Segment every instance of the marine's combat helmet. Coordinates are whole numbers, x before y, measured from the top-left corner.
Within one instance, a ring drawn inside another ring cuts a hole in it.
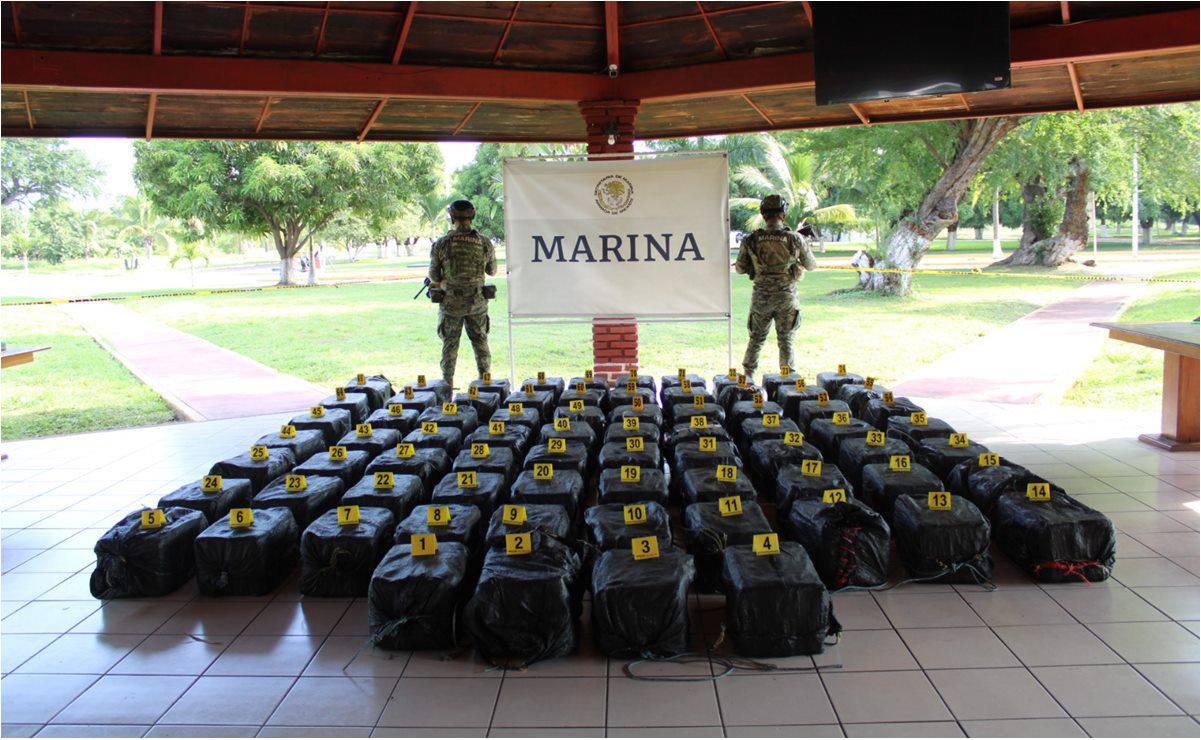
[[[455,221],[461,219],[474,219],[475,215],[475,209],[473,204],[468,200],[457,200],[448,205],[447,212],[451,221]]]
[[[780,215],[787,211],[788,203],[784,198],[774,193],[763,198],[760,205],[760,214],[765,217]]]

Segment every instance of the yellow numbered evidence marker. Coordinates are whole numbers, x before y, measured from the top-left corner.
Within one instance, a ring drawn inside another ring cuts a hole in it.
[[[472,443],[470,450],[470,455],[472,459],[487,459],[490,455],[490,446],[486,443]]]
[[[746,388],[748,385],[747,377],[743,374],[739,374],[737,377],[737,383],[740,388]]]
[[[285,491],[291,493],[299,493],[307,490],[307,480],[306,476],[298,474],[289,474],[285,476]]]
[[[219,475],[206,475],[202,477],[201,486],[202,493],[220,493],[223,489],[223,478]]]
[[[567,450],[567,440],[562,438],[551,438],[547,442],[548,451],[552,453],[565,453]]]
[[[641,467],[634,465],[627,465],[620,468],[620,481],[627,483],[640,483],[641,477]]]
[[[432,556],[437,554],[438,545],[436,535],[432,534],[413,534],[410,539],[411,555],[417,557]]]
[[[693,407],[699,409],[704,408],[706,402],[704,394],[694,394],[693,397]]]
[[[718,499],[718,506],[720,514],[724,517],[739,516],[743,515],[742,499],[738,496],[723,497]]]
[[[415,446],[411,443],[398,443],[396,450],[396,456],[403,459],[412,458],[415,456]]]
[[[482,383],[487,385],[492,383],[492,377],[490,372],[484,372],[481,376]]]
[[[680,386],[683,393],[692,393],[692,383],[690,379],[684,378],[681,382]]]
[[[558,417],[554,419],[553,425],[554,431],[570,431],[571,427],[571,419],[564,417]]]
[[[328,454],[330,461],[344,461],[347,459],[348,453],[347,447],[340,445],[330,446]]]
[[[949,446],[953,448],[967,448],[970,442],[967,434],[961,433],[950,434],[949,441]]]
[[[552,463],[535,463],[533,467],[533,479],[543,481],[553,480],[554,476],[554,471]]]
[[[532,537],[531,533],[519,533],[515,534],[510,534],[505,536],[506,554],[511,556],[518,555],[527,555],[532,553]]]
[[[708,418],[702,415],[690,416],[690,427],[694,429],[704,429],[708,428]]]
[[[780,376],[786,376],[791,374],[791,367],[785,364],[780,366]]]
[[[492,435],[504,435],[506,432],[506,423],[503,421],[490,421],[488,426],[489,434]]]
[[[869,390],[874,388],[875,379],[870,376],[866,376],[864,382],[864,387]]]
[[[623,417],[623,429],[627,431],[640,431],[640,419],[637,417]]]
[[[338,401],[346,401],[346,392],[344,387],[335,387],[335,396]]]
[[[279,433],[279,437],[283,439],[291,439],[296,437],[296,427],[291,424],[286,424],[281,426]]]
[[[358,373],[356,377],[356,385],[365,385],[367,381],[366,375],[363,373]]]
[[[626,383],[626,392],[629,393],[634,394],[638,392],[637,382],[634,380],[628,380]]]
[[[315,418],[323,418],[325,415],[325,408],[322,406],[315,406],[310,408],[310,417]]]
[[[337,506],[337,522],[339,526],[347,526],[358,525],[360,522],[360,508],[356,505]]]
[[[637,380],[638,374],[638,369],[635,365],[628,368],[628,377],[631,379]]]
[[[361,438],[369,438],[373,436],[373,429],[371,423],[360,423],[355,426],[356,437]]]
[[[802,473],[804,476],[815,477],[820,477],[822,474],[822,462],[818,460],[807,459],[802,461],[801,466]]]
[[[264,445],[255,445],[251,447],[250,454],[250,460],[257,462],[262,462],[268,460],[270,454],[269,449]]]
[[[631,504],[623,507],[623,517],[625,525],[635,525],[647,523],[648,518],[646,504]]]
[[[698,450],[702,452],[716,452],[717,448],[717,437],[700,437],[698,440]]]
[[[894,402],[894,394],[891,392],[884,392],[882,395],[882,399],[885,404],[892,405]]]
[[[780,415],[776,413],[765,413],[762,418],[763,420],[763,426],[766,428],[780,428]]]
[[[458,414],[458,404],[451,402],[446,402],[442,404],[442,414],[447,415],[453,416]]]
[[[420,387],[425,387],[427,384],[426,376],[420,373],[417,377],[417,385]]]
[[[835,412],[832,417],[832,424],[840,426],[846,426],[850,424],[851,416],[849,412]]]
[[[838,367],[838,375],[846,375],[846,365],[844,364],[839,364]]]
[[[924,412],[915,412],[910,414],[910,421],[913,426],[926,426],[928,423],[928,415]]]
[[[798,391],[805,391],[806,387],[805,378],[798,378],[794,384],[794,388]]]
[[[476,471],[467,470],[469,471],[457,471],[456,476],[457,484],[459,488],[468,489],[478,488],[478,476]]]
[[[778,533],[763,533],[755,535],[752,541],[753,552],[758,556],[777,555],[780,553],[780,546]]]
[[[403,391],[403,395],[406,400],[410,400],[414,398],[415,392],[413,386],[404,386]]]
[[[426,421],[421,423],[420,431],[425,435],[434,435],[438,434],[438,424],[435,422]]]
[[[909,455],[890,455],[889,467],[892,472],[909,472],[911,469],[911,459]]]
[[[951,493],[944,491],[932,491],[928,493],[928,508],[932,511],[949,511],[952,509],[951,498]]]
[[[229,524],[232,529],[249,528],[254,524],[254,517],[252,508],[235,508],[230,510],[229,519]]]
[[[523,390],[526,396],[533,396],[535,393],[535,389],[534,384],[528,383],[523,386]]]
[[[978,457],[978,467],[985,467],[1000,466],[1000,456],[996,453],[990,452],[988,453],[981,453]]]
[[[727,378],[731,380],[736,380],[738,375],[736,368],[730,367],[727,373]]]
[[[847,495],[845,489],[838,488],[836,489],[828,489],[823,491],[822,498],[823,503],[830,504],[847,502]]]
[[[150,510],[145,510],[141,512],[141,529],[156,529],[163,526],[168,522],[162,509],[152,509]]]
[[[1027,483],[1027,498],[1031,501],[1040,502],[1049,501],[1051,498],[1051,492],[1050,483]]]
[[[390,403],[387,407],[390,416],[397,417],[402,416],[405,409],[403,405],[398,403]]]
[[[635,411],[642,411],[645,407],[645,398],[640,394],[632,397],[631,400],[631,408]]]
[[[718,465],[716,469],[716,477],[717,481],[725,483],[736,483],[738,471],[736,466],[730,465]]]
[[[644,439],[641,437],[630,437],[626,439],[626,450],[629,452],[640,452],[644,451]]]
[[[525,506],[515,505],[506,505],[502,507],[502,519],[504,524],[509,525],[517,525],[524,524],[527,520],[527,510]]]
[[[583,412],[585,408],[585,402],[582,400],[576,399],[578,400],[570,400],[568,405],[569,411],[574,412]]]
[[[479,387],[475,385],[471,385],[468,389],[467,394],[469,398],[474,399],[478,399],[479,395]]]
[[[519,416],[523,415],[524,411],[524,407],[522,403],[508,403],[508,409],[510,416]]]
[[[540,384],[545,384],[547,375],[546,375],[545,371],[539,371],[537,374],[537,382]]]
[[[383,471],[378,471],[373,474],[373,488],[377,490],[392,490],[395,485],[395,477],[393,472]]]
[[[681,381],[685,380],[687,375],[686,368],[678,368],[677,372],[677,376]]]
[[[660,557],[658,541],[656,536],[639,537],[631,539],[631,551],[635,560],[639,560],[654,559]]]
[[[447,506],[429,506],[427,509],[427,526],[446,526],[450,524],[451,520],[451,509]]]
[[[753,408],[759,409],[763,407],[764,403],[764,398],[762,393],[757,392],[752,395],[752,402]]]
[[[866,438],[866,443],[868,446],[879,447],[883,447],[886,442],[886,436],[884,432],[876,430],[878,431],[868,431]]]
[[[784,442],[786,446],[793,447],[803,447],[804,441],[804,436],[801,432],[793,431],[785,432]]]
[[[820,391],[817,395],[817,400],[819,405],[824,406],[829,405],[829,394],[825,391]]]
[[[592,382],[594,379],[594,371],[591,369],[586,369],[583,375],[585,382]]]

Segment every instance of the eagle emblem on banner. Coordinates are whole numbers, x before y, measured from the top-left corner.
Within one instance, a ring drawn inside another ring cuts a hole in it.
[[[602,211],[611,214],[618,214],[627,210],[632,203],[634,189],[629,180],[620,175],[610,175],[601,179],[597,184],[594,192],[596,203]]]

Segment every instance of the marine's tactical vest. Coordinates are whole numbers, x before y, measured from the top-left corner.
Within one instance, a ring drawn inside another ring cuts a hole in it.
[[[449,285],[482,285],[488,260],[487,247],[487,239],[473,230],[467,233],[453,232],[445,237],[445,258],[443,264],[444,282]]]
[[[756,279],[769,276],[793,277],[795,272],[794,268],[797,263],[796,251],[794,247],[796,238],[791,232],[783,229],[779,230],[759,229],[753,233],[753,248],[749,251],[754,266]]]

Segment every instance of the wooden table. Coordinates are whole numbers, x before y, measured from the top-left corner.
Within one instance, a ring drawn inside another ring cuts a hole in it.
[[[50,349],[49,345],[38,347],[9,347],[0,352],[0,369],[6,369],[13,366],[34,362],[34,353]]]
[[[1164,351],[1164,367],[1161,434],[1140,434],[1139,440],[1162,449],[1173,451],[1199,450],[1199,364],[1201,337],[1201,326],[1196,322],[1167,322],[1163,323],[1093,323],[1092,326],[1108,329],[1110,338],[1145,346]]]

